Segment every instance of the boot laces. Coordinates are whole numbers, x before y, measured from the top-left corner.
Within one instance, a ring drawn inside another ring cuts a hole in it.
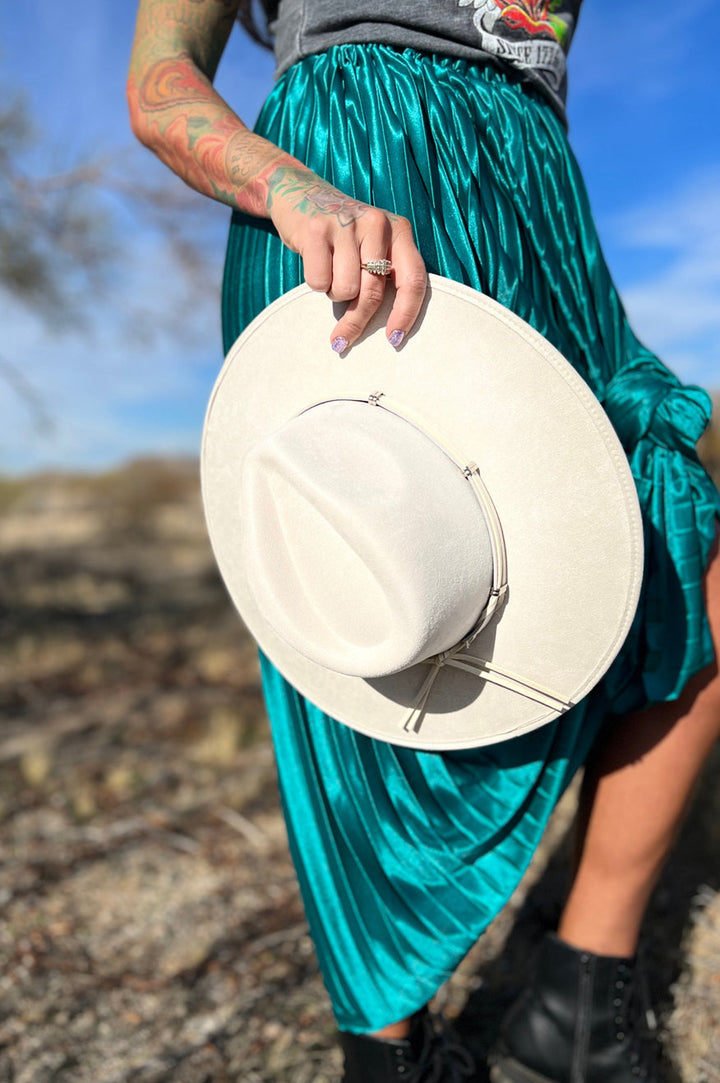
[[[627,1031],[628,1053],[633,1072],[639,1080],[648,1080],[659,1083],[660,1053],[657,1018],[651,1004],[646,974],[643,966],[639,962],[634,969],[633,978],[628,984],[625,1011]]]
[[[423,1047],[417,1062],[403,1077],[405,1083],[460,1083],[471,1078],[475,1073],[475,1065],[472,1056],[447,1024],[436,1030],[432,1020],[428,1017],[424,1020],[425,1032]]]

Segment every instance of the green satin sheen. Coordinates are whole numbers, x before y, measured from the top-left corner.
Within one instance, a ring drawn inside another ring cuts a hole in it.
[[[606,712],[628,711],[677,695],[690,675],[713,659],[700,586],[720,508],[718,493],[699,464],[693,447],[709,417],[709,398],[698,388],[684,388],[632,334],[603,259],[583,184],[560,122],[538,93],[490,67],[376,46],[342,46],[300,62],[278,81],[255,128],[349,194],[409,217],[428,270],[468,283],[508,306],[550,339],[588,381],[608,411],[628,453],[643,507],[646,536],[646,577],[638,615],[622,653],[599,688],[560,720],[526,736],[488,748],[450,753],[419,752],[374,741],[333,721],[296,693],[265,658],[261,665],[291,846],[315,945],[340,1028],[352,1031],[373,1030],[409,1014],[432,995],[514,891],[561,793],[585,757]],[[263,307],[302,280],[301,260],[281,244],[268,222],[235,215],[230,232],[223,302],[226,347]]]

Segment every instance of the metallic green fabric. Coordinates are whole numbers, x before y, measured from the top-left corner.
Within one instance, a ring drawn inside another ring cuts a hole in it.
[[[709,415],[709,398],[697,388],[685,388],[634,338],[605,265],[579,173],[560,121],[537,93],[494,69],[377,46],[341,46],[298,63],[279,81],[266,103],[256,128],[349,194],[410,217],[428,270],[468,283],[503,303],[545,334],[577,368],[604,403],[628,453],[643,506],[646,535],[646,577],[638,615],[626,645],[602,684],[582,703],[552,725],[494,747],[450,753],[419,752],[374,741],[333,721],[297,694],[264,658],[263,676],[291,845],[315,945],[340,1028],[369,1031],[409,1014],[430,997],[515,890],[560,795],[585,757],[606,713],[635,710],[651,702],[676,697],[690,675],[712,660],[712,649],[700,585],[720,508],[718,494],[697,460],[694,447]],[[235,215],[230,232],[223,297],[225,340],[228,347],[247,322],[276,297],[302,281],[301,260],[285,249],[267,222]]]

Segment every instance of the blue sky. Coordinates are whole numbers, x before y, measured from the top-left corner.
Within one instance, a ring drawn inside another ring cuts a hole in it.
[[[623,6],[585,0],[570,58],[569,133],[584,172],[605,252],[637,333],[684,379],[720,389],[720,92],[711,57],[720,42],[720,9],[715,0],[628,0]],[[46,468],[99,469],[140,454],[197,454],[206,400],[222,358],[217,301],[227,210],[197,196],[198,227],[206,238],[211,271],[189,299],[181,275],[155,234],[130,221],[125,224],[127,252],[114,277],[110,295],[88,313],[88,331],[61,333],[46,326],[36,315],[0,292],[0,353],[18,367],[43,397],[56,422],[52,434],[37,432],[26,403],[0,382],[0,473]],[[109,154],[131,176],[161,181],[165,169],[132,140],[125,115],[124,84],[134,20],[133,2],[25,0],[0,6],[0,88],[23,91],[42,136],[33,167],[57,169],[80,159]],[[272,82],[272,58],[237,31],[232,35],[216,85],[246,121],[252,121]],[[152,336],[131,334],[128,325],[140,310],[163,313],[165,326]],[[182,319],[166,314],[181,307]]]

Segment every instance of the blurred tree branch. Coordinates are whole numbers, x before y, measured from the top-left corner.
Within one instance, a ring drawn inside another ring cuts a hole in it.
[[[118,216],[122,210],[157,233],[159,242],[168,245],[183,275],[196,283],[208,263],[196,230],[200,219],[207,223],[207,206],[168,174],[166,183],[152,184],[129,176],[127,148],[40,177],[31,173],[20,163],[39,142],[24,102],[17,97],[0,112],[0,286],[53,323],[80,323],[89,296],[102,295],[128,248],[118,236]]]
[[[163,310],[145,308],[142,295],[122,313],[128,334],[145,340],[157,332],[187,333],[186,321],[180,321],[178,308],[185,310],[182,293],[192,291],[196,309],[198,296],[208,296],[208,283],[213,280],[208,261],[218,253],[206,243],[212,230],[211,203],[198,198],[169,174],[155,183],[140,176],[143,152],[134,145],[53,172],[42,168],[49,156],[22,97],[5,95],[6,105],[0,105],[0,287],[58,332],[72,328],[90,330],[90,319],[99,304],[105,303],[115,282],[137,256],[133,242],[141,232],[167,251],[178,275]],[[39,431],[48,432],[52,422],[41,396],[22,373],[17,362],[5,357],[0,362],[0,379],[27,403]]]
[[[41,434],[48,436],[53,434],[55,430],[55,424],[47,409],[45,402],[41,396],[16,365],[0,354],[0,375],[15,392],[19,398],[25,402],[33,418],[36,430]]]
[[[59,178],[32,178],[18,163],[37,140],[24,103],[17,97],[9,106],[0,112],[0,284],[11,294],[46,317],[63,322],[72,321],[76,304],[78,287],[91,284],[90,280],[106,261],[108,238],[97,212],[88,201],[81,198],[78,179],[67,178],[58,185]],[[99,166],[83,170],[97,184]],[[49,189],[48,180],[56,182]]]

